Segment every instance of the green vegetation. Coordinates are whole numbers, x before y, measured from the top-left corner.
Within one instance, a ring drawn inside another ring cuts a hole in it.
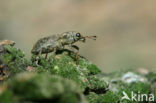
[[[1,70],[0,75],[1,79],[0,92],[0,103],[53,103],[51,102],[60,103],[118,103],[137,103],[136,101],[132,101],[126,100],[120,101],[123,96],[123,91],[126,92],[129,97],[131,97],[131,92],[143,94],[148,94],[152,93],[156,95],[156,73],[149,73],[145,75],[140,74],[135,71],[136,70],[119,71],[108,74],[104,74],[97,66],[89,61],[83,57],[79,57],[79,61],[75,61],[75,54],[71,51],[65,50],[58,52],[55,58],[51,54],[46,60],[42,55],[38,61],[36,61],[37,56],[33,55],[32,56],[31,60],[27,60],[24,54],[21,50],[14,47],[10,45],[4,45],[0,47],[0,62]],[[145,100],[141,103],[147,103]]]
[[[11,103],[13,100],[13,103],[25,103],[29,102],[33,103],[40,102],[38,103],[52,102],[63,103],[61,102],[68,103],[79,103],[84,102],[83,97],[83,96],[80,89],[73,81],[66,79],[64,79],[60,77],[55,75],[51,75],[47,73],[43,73],[39,74],[35,73],[18,73],[14,78],[10,79],[6,85],[7,88],[5,89],[1,95],[7,99],[7,100],[11,100],[7,102],[3,100],[3,97],[0,101],[0,103]]]

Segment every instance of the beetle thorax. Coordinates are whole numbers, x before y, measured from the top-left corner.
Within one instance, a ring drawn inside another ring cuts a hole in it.
[[[78,41],[80,39],[76,37],[75,36],[75,35],[68,33],[69,34],[64,34],[64,35],[61,41],[63,43],[61,44],[67,45],[72,44]]]

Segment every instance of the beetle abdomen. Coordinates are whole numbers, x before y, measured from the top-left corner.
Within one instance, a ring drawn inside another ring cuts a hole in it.
[[[33,49],[32,48],[31,53],[37,55],[41,52],[41,54],[44,54],[49,53],[54,51],[54,48],[39,48],[37,49]]]
[[[39,39],[36,43],[31,51],[31,53],[37,55],[41,52],[41,54],[43,54],[53,52],[54,48],[58,47],[57,46],[57,42],[56,42],[58,39],[57,35],[53,35],[51,36]]]

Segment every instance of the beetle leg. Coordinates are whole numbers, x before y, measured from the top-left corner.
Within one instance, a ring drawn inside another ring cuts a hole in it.
[[[54,60],[56,55],[56,48],[54,48],[53,51],[53,56],[50,61],[51,64]]]
[[[69,45],[69,47],[74,53],[74,49],[79,50],[79,49],[80,48],[75,45]]]
[[[74,52],[73,48],[74,49],[78,50],[74,53],[76,54],[75,57],[75,58],[77,62],[78,65],[79,63],[78,64],[79,57],[78,53],[79,55],[79,47],[75,45],[69,45],[69,46],[72,50]]]
[[[75,46],[77,45],[72,45],[72,49],[73,48],[77,50],[76,53],[76,60],[80,59],[79,58],[78,53],[79,55],[79,47]]]
[[[40,57],[42,53],[42,48],[39,52],[38,56],[36,57],[36,61],[39,61]]]
[[[76,59],[78,65],[79,63],[79,51],[77,51],[76,54]]]
[[[48,55],[48,53],[45,54],[45,59],[47,59]]]
[[[55,47],[54,51],[53,58],[55,58],[57,49]]]
[[[42,48],[39,52],[38,57],[36,57],[36,64],[38,67],[39,63],[40,57],[42,53]]]
[[[39,52],[38,56],[40,57],[42,53],[42,48]]]
[[[71,47],[79,51],[79,47],[75,45],[71,45]]]

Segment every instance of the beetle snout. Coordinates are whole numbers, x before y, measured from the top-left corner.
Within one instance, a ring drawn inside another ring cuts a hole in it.
[[[80,40],[80,41],[85,42],[86,40],[85,36],[84,38],[83,36]]]

